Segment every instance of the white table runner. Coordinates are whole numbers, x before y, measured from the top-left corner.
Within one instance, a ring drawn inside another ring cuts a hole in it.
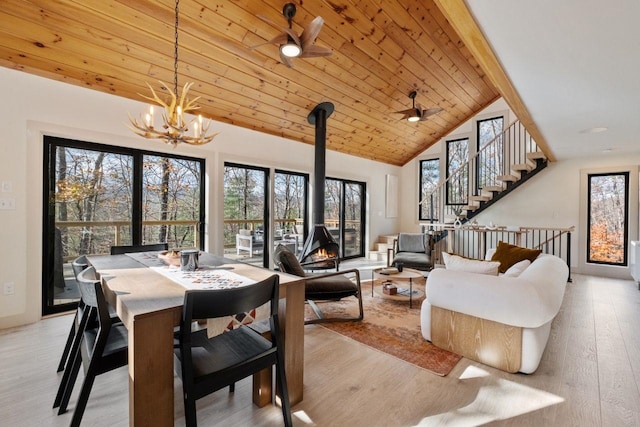
[[[179,284],[189,290],[206,289],[230,289],[255,284],[256,281],[237,274],[224,267],[209,267],[203,266],[194,271],[182,271],[179,267],[169,266],[152,266],[151,269]]]

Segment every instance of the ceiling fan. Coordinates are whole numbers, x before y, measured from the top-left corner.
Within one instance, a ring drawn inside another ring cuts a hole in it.
[[[395,112],[401,114],[405,115],[400,120],[406,119],[410,122],[423,121],[427,120],[428,117],[442,111],[442,108],[436,108],[422,109],[421,104],[416,104],[415,99],[417,95],[417,91],[411,91],[408,97],[412,99],[412,108],[404,110],[399,111]]]
[[[313,45],[324,23],[323,18],[319,16],[313,19],[299,36],[292,28],[292,20],[296,13],[296,6],[292,3],[286,3],[283,8],[283,14],[289,24],[288,28],[281,26],[262,15],[257,15],[259,18],[273,26],[282,30],[282,33],[265,43],[250,47],[252,50],[260,46],[267,44],[274,44],[279,45],[280,57],[283,63],[289,67],[293,67],[293,63],[292,59],[297,57],[302,58],[328,56],[332,54],[331,50],[327,48]]]

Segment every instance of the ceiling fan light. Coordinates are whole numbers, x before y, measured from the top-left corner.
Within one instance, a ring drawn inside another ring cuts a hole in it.
[[[301,48],[296,44],[292,42],[288,42],[287,44],[284,44],[280,46],[280,51],[284,56],[292,58],[295,57],[299,56],[301,53]]]
[[[415,110],[411,116],[406,119],[410,122],[416,122],[420,120],[420,113],[417,111],[419,110]]]

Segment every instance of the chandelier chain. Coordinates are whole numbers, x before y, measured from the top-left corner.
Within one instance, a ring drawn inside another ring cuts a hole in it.
[[[174,93],[178,94],[178,28],[179,20],[178,22],[179,12],[179,0],[176,0],[175,7],[175,21],[174,34],[175,38],[174,51]]]

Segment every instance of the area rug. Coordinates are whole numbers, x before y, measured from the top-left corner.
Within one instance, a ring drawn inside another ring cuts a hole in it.
[[[372,298],[370,282],[362,282],[364,313],[364,320],[360,322],[346,322],[320,323],[321,326],[373,348],[420,367],[440,376],[446,376],[455,366],[462,357],[437,347],[425,340],[421,333],[420,324],[420,307],[424,296],[413,300],[413,308],[409,309],[409,302],[385,299],[377,294]],[[357,300],[351,297],[337,302],[317,302],[318,306],[327,317],[341,317],[357,315]],[[317,317],[307,304],[305,317],[309,319]],[[424,290],[424,285],[418,285],[417,288]]]

